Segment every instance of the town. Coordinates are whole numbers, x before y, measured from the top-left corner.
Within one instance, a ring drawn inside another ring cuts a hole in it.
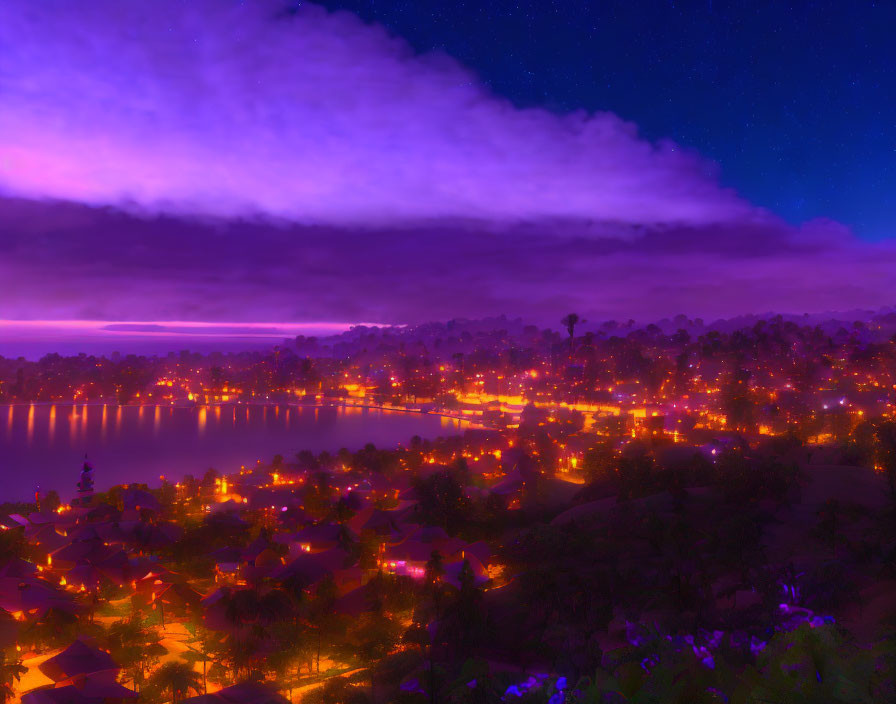
[[[896,701],[896,57],[896,2],[324,0],[0,0],[0,704],[873,704]]]
[[[210,355],[44,357],[38,361],[0,359],[0,403],[196,407],[199,417],[212,408],[363,406],[471,420],[457,435],[409,439],[399,446],[275,454],[250,466],[198,468],[193,475],[108,487],[102,466],[72,466],[71,484],[37,492],[33,502],[0,506],[0,599],[5,697],[29,704],[81,704],[122,701],[258,704],[269,702],[385,702],[820,701],[836,686],[879,702],[893,697],[896,601],[896,378],[895,320],[884,314],[858,322],[799,322],[776,315],[739,327],[678,318],[651,325],[585,322],[571,312],[558,332],[505,318],[398,328],[357,328],[333,338],[288,340],[271,351]]]

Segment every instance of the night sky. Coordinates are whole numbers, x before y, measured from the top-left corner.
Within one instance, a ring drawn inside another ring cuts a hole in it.
[[[505,313],[553,323],[570,309],[591,319],[647,319],[680,313],[713,318],[747,313],[840,311],[891,305],[896,273],[893,233],[896,139],[892,40],[896,6],[755,3],[734,14],[718,3],[552,3],[360,2],[286,3],[281,0],[161,0],[151,3],[114,0],[4,0],[0,5],[0,276],[0,320],[137,322],[131,333],[160,334],[197,321],[232,332],[238,324],[404,323]],[[37,326],[2,323],[5,336],[33,336]],[[67,323],[91,331],[103,323]]]
[[[643,136],[653,140],[669,138],[722,165],[721,180],[753,203],[770,209],[793,223],[826,216],[848,224],[863,238],[892,237],[896,209],[896,79],[893,29],[896,25],[896,2],[774,2],[727,3],[710,0],[648,2],[588,0],[502,2],[325,0],[320,4],[331,9],[348,9],[405,37],[419,52],[442,50],[475,70],[492,89],[522,107],[543,106],[560,112],[609,110],[637,124]]]

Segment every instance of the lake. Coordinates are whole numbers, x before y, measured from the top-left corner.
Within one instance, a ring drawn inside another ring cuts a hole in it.
[[[236,405],[190,407],[47,404],[0,405],[0,501],[29,499],[38,485],[44,490],[56,489],[64,501],[72,499],[85,453],[93,466],[97,490],[132,481],[157,485],[161,474],[175,481],[189,472],[200,477],[210,466],[226,474],[261,461],[267,462],[278,453],[290,460],[300,449],[335,452],[343,446],[354,451],[370,441],[381,448],[407,443],[414,434],[426,438],[458,434],[470,425],[462,421],[434,415],[352,407],[315,407]]]

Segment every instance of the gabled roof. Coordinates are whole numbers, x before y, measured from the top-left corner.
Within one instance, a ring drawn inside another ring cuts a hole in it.
[[[56,688],[57,687],[48,686],[33,690],[22,695],[21,700],[21,704],[100,704],[102,699],[91,699],[82,694],[76,687],[70,685]]]
[[[260,534],[242,551],[242,558],[246,560],[252,560],[266,550],[271,548],[273,544],[266,538]]]
[[[52,608],[71,613],[78,609],[70,595],[56,588],[44,580],[32,577],[28,578],[0,577],[0,607],[11,613],[19,611],[26,612],[38,611],[42,613]]]
[[[389,534],[396,531],[396,521],[401,516],[397,512],[374,509],[366,520],[356,529],[358,532],[367,531],[372,531],[378,534]]]
[[[85,516],[86,519],[92,521],[115,521],[121,518],[121,511],[115,507],[107,503],[99,503],[99,504],[91,508]]]
[[[435,541],[431,543],[444,557],[450,557],[459,554],[466,549],[467,545],[466,541],[458,538],[448,537],[444,539]]]
[[[243,511],[246,507],[244,504],[238,503],[232,499],[227,499],[226,501],[214,504],[211,505],[211,514],[221,514],[234,513]]]
[[[370,610],[370,608],[365,587],[358,587],[337,598],[334,604],[334,612],[340,614],[351,616],[357,616],[365,612]]]
[[[178,526],[168,523],[161,523],[157,524],[140,522],[133,526],[130,532],[132,541],[139,545],[152,548],[159,548],[168,546],[175,542],[183,533],[183,529]]]
[[[91,524],[85,524],[83,525],[78,525],[66,534],[72,542],[77,541],[102,540],[99,534],[95,525]]]
[[[449,539],[448,535],[442,527],[438,526],[423,525],[417,528],[410,537],[412,537],[422,542],[431,543],[435,541]]]
[[[116,546],[106,545],[100,540],[88,540],[86,541],[76,541],[69,544],[52,553],[53,563],[69,563],[73,565],[83,562],[88,562],[92,564],[107,564],[112,565],[116,559],[121,563],[122,559],[118,556],[124,554],[120,547]]]
[[[444,572],[442,576],[442,580],[460,589],[460,581],[459,577],[463,566],[463,560],[444,565]],[[474,577],[474,583],[477,585],[485,584],[488,580],[487,572],[481,563],[474,556],[467,556],[466,561],[470,564]]]
[[[88,676],[88,677],[73,684],[73,686],[80,691],[81,694],[90,700],[99,700],[104,701],[110,699],[137,699],[139,694],[120,684],[112,678],[106,677],[94,677]]]
[[[385,553],[385,559],[389,561],[427,562],[431,558],[432,554],[436,549],[432,544],[422,542],[417,540],[409,539],[397,545],[387,547]]]
[[[273,506],[279,511],[283,507],[299,507],[302,503],[302,499],[298,492],[298,487],[268,487],[256,489],[249,494],[248,499],[248,506],[253,509],[264,509]]]
[[[97,568],[89,564],[85,563],[77,565],[65,573],[67,583],[74,586],[83,586],[87,589],[91,589],[98,588],[107,578]]]
[[[37,544],[44,552],[51,552],[69,543],[69,539],[59,534],[52,525],[43,525],[35,528],[30,532],[26,530],[26,536],[29,542],[33,544]]]
[[[339,547],[317,553],[302,554],[274,574],[275,578],[282,581],[290,579],[297,579],[307,586],[313,585],[328,574],[344,567],[348,554]]]
[[[154,495],[145,490],[137,488],[127,488],[122,491],[121,496],[123,504],[126,509],[148,509],[157,512],[161,510],[161,505]]]
[[[524,481],[518,471],[515,470],[510,473],[500,482],[491,488],[491,493],[501,496],[505,496],[518,491],[523,487]]]
[[[122,530],[120,525],[116,522],[105,522],[96,524],[96,530],[101,539],[105,542],[110,543],[123,543],[127,541],[127,534]]]
[[[467,558],[471,555],[475,556],[484,566],[490,563],[493,551],[491,547],[484,541],[477,541],[469,544],[464,549],[464,554]]]
[[[12,558],[0,567],[0,577],[8,577],[23,578],[33,576],[37,571],[36,565],[20,558]]]
[[[272,686],[265,683],[245,682],[224,688],[214,693],[185,699],[181,704],[289,704],[289,701]]]
[[[21,700],[22,704],[101,704],[110,699],[134,699],[138,697],[137,693],[108,678],[100,679],[89,677],[80,682],[60,687],[47,686],[36,689],[22,695]]]
[[[225,546],[214,551],[209,555],[216,564],[231,563],[240,563],[242,556],[242,550],[236,546]]]
[[[307,527],[293,535],[293,542],[308,542],[319,541],[338,540],[341,525],[333,523],[334,524],[319,524]]]
[[[155,600],[170,604],[194,605],[198,604],[202,601],[203,595],[186,583],[165,583],[155,594]]]
[[[109,670],[119,670],[120,668],[114,661],[108,652],[89,645],[79,639],[60,653],[40,664],[38,668],[43,674],[56,682],[64,681],[80,675],[86,675]]]

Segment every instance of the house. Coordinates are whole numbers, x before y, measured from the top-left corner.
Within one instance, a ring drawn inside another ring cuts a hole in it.
[[[289,557],[293,559],[303,553],[315,553],[334,549],[342,545],[345,539],[357,540],[357,536],[353,534],[349,527],[338,524],[318,524],[303,529],[294,533],[283,533],[275,535],[275,541],[288,546]]]
[[[48,686],[35,689],[22,695],[21,700],[22,704],[112,704],[138,698],[137,693],[113,681],[104,680],[98,681],[93,678],[87,678],[80,682],[60,687],[54,687]]]
[[[397,545],[385,546],[379,563],[383,570],[393,574],[407,576],[419,579],[424,577],[427,564],[437,550],[433,544],[413,539],[409,539]]]
[[[289,704],[289,700],[283,696],[271,685],[259,682],[245,682],[221,689],[216,692],[185,699],[180,704]]]
[[[14,615],[19,614],[24,617],[34,616],[41,617],[51,610],[62,611],[68,613],[76,613],[78,608],[70,594],[39,578],[0,577],[0,607]]]
[[[339,547],[328,550],[314,553],[300,553],[297,557],[274,573],[274,578],[282,582],[294,581],[306,588],[312,586],[328,575],[336,576],[336,574],[347,567],[348,554]]]
[[[478,559],[473,555],[469,555],[464,559],[451,562],[443,566],[443,570],[442,581],[459,589],[461,586],[460,576],[465,562],[469,565],[473,575],[473,581],[476,586],[481,586],[487,583],[489,579],[486,569]]]
[[[38,571],[37,566],[30,562],[19,558],[12,558],[0,567],[0,577],[4,577],[25,578],[34,576]]]
[[[252,510],[273,509],[281,512],[290,508],[301,509],[302,503],[303,502],[295,487],[266,487],[255,489],[249,492],[248,499],[248,505]]]
[[[74,691],[68,692],[66,696],[72,696],[71,701],[101,701],[135,698],[136,694],[118,684],[117,679],[120,668],[108,653],[79,639],[61,652],[38,665],[40,672],[53,681],[56,688],[74,687]],[[42,695],[36,695],[35,700],[42,701]]]
[[[135,487],[128,487],[121,492],[121,499],[125,510],[134,510],[138,512],[148,511],[155,514],[161,513],[161,506],[157,498],[148,491]]]
[[[234,581],[239,572],[242,560],[242,550],[236,546],[227,546],[214,551],[210,555],[215,565],[215,570],[216,580]]]

